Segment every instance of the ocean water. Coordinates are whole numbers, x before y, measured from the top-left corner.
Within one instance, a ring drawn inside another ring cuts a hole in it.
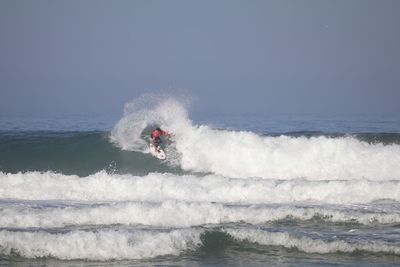
[[[400,118],[384,116],[322,117],[314,116],[278,116],[262,115],[190,116],[185,101],[173,97],[145,96],[127,103],[121,116],[83,116],[32,118],[0,117],[0,265],[25,266],[135,266],[150,265],[197,266],[398,266],[400,259]],[[158,126],[173,133],[172,144],[166,147],[167,161],[160,161],[150,156],[147,145],[150,129]]]

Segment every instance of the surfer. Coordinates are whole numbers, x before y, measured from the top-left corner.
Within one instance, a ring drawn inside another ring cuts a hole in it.
[[[161,136],[165,136],[167,137],[167,141],[168,145],[170,143],[169,138],[172,135],[167,132],[163,130],[159,129],[161,128],[157,128],[151,132],[151,142],[158,151],[160,147],[161,142],[162,144]]]

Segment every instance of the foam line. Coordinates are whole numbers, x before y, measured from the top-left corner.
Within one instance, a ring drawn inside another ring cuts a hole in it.
[[[314,239],[307,237],[297,237],[285,232],[270,232],[252,229],[226,229],[225,231],[234,238],[240,241],[245,241],[257,243],[262,245],[277,246],[282,246],[286,248],[294,248],[307,253],[317,253],[322,254],[342,252],[343,253],[352,253],[356,251],[364,251],[376,253],[400,254],[400,246],[398,245],[380,242],[376,241],[352,243],[341,240],[330,241],[326,241],[319,239]]]
[[[83,178],[73,175],[66,175],[49,172],[44,173],[34,172],[11,174],[0,173],[0,199],[42,200],[66,200],[89,201],[135,201],[162,202],[168,200],[176,200],[190,202],[209,202],[255,204],[288,203],[310,201],[335,204],[368,203],[376,200],[389,199],[400,202],[400,181],[375,181],[363,180],[311,181],[302,179],[292,180],[244,179],[234,179],[213,175],[199,177],[192,175],[182,175],[151,173],[145,176],[121,175],[110,175],[103,171]]]
[[[278,206],[235,206],[216,203],[200,202],[192,203],[176,201],[166,201],[161,203],[144,203],[140,202],[130,203],[116,203],[97,205],[65,206],[61,207],[53,204],[49,206],[36,206],[23,205],[19,202],[12,205],[0,206],[0,228],[46,228],[87,225],[111,225],[115,224],[134,225],[138,224],[157,227],[188,227],[205,225],[243,222],[253,224],[259,224],[286,219],[309,220],[316,218],[320,220],[334,222],[355,222],[366,225],[375,224],[389,224],[400,223],[400,212],[390,212],[382,213],[365,210],[341,210],[322,206],[312,207]]]
[[[79,259],[98,260],[102,261],[116,259],[136,259],[151,258],[163,255],[177,255],[186,250],[195,249],[200,243],[200,232],[197,230],[176,230],[169,232],[155,232],[138,230],[132,231],[120,231],[104,230],[94,232],[77,230],[71,232],[54,234],[42,231],[34,232],[14,232],[3,230],[0,233],[0,254],[7,255],[16,253],[23,257],[29,258],[44,257],[54,257],[59,259],[68,260]]]
[[[65,260],[83,259],[103,261],[107,260],[138,259],[151,258],[164,255],[178,255],[187,250],[194,250],[203,245],[201,236],[206,230],[190,228],[170,231],[142,230],[105,230],[91,231],[75,230],[63,233],[53,233],[42,231],[16,231],[0,230],[0,254],[5,255],[17,254],[25,258],[52,257]],[[341,239],[327,240],[294,235],[287,232],[272,232],[256,229],[241,229],[225,228],[220,230],[226,233],[239,242],[250,242],[270,246],[280,246],[291,249],[295,248],[303,252],[324,254],[333,253],[352,253],[358,251],[362,251],[400,255],[400,248],[399,244],[373,240],[357,240],[350,242]]]

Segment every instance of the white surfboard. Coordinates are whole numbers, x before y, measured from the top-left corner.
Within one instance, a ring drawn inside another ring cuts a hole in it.
[[[164,151],[161,147],[158,147],[158,150],[151,142],[150,145],[150,153],[155,157],[159,159],[166,159],[166,155]]]

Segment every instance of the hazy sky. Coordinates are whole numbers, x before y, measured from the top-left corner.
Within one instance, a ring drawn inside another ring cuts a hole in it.
[[[400,1],[374,0],[350,0],[236,1],[229,0],[195,1],[82,1],[60,0],[39,1],[0,0],[0,115],[21,115],[116,114],[122,112],[124,103],[146,92],[183,91],[195,98],[195,111],[225,114],[233,113],[292,114],[300,113],[323,114],[339,113],[350,114],[400,114]]]

